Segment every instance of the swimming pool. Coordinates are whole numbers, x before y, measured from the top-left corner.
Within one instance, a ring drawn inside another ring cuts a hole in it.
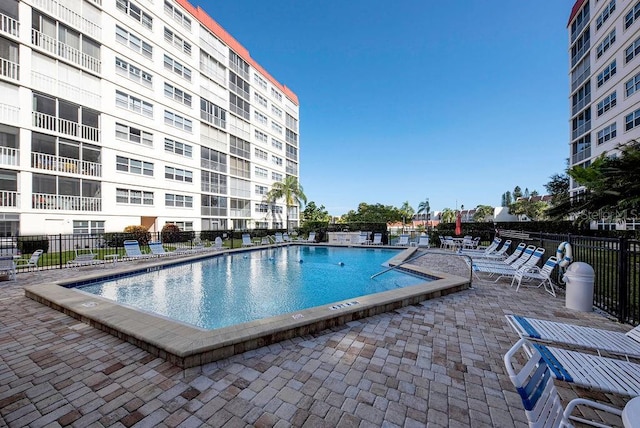
[[[270,317],[214,329],[204,329],[188,323],[175,320],[79,290],[74,287],[101,283],[115,279],[133,277],[141,273],[160,272],[176,267],[186,269],[189,264],[207,260],[231,258],[240,262],[263,263],[253,259],[253,250],[237,249],[214,253],[202,253],[180,258],[167,258],[115,264],[111,266],[82,268],[73,279],[50,282],[44,277],[41,283],[25,287],[25,296],[129,342],[152,354],[183,368],[196,366],[225,358],[274,343],[318,332],[357,320],[467,289],[471,279],[433,271],[422,265],[410,262],[402,266],[420,276],[436,278],[429,282],[423,281],[418,285],[399,287],[372,294],[347,299]],[[399,253],[389,264],[396,265],[413,257],[418,248],[409,248]],[[167,300],[164,290],[160,289],[157,294]],[[315,248],[326,247],[316,243]],[[348,268],[349,263],[345,262],[343,268]],[[383,269],[376,266],[376,271]]]
[[[216,257],[170,267],[152,272],[81,286],[80,290],[205,329],[214,329],[266,318],[421,283],[432,279],[395,271],[390,271],[371,280],[372,275],[384,269],[383,264],[399,254],[401,250],[377,248],[357,249],[333,247],[290,246],[231,254],[225,257]]]

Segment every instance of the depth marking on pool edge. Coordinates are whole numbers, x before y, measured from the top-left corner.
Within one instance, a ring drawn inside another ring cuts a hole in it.
[[[342,303],[334,305],[329,307],[329,310],[335,310],[344,308],[356,305],[360,304],[359,303],[358,301],[352,301],[350,302]]]
[[[300,313],[299,313],[292,315],[292,318],[295,319],[299,319],[304,318],[304,315]]]

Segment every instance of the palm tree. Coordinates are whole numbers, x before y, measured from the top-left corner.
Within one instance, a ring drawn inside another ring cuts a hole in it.
[[[426,198],[426,200],[422,202],[419,203],[418,208],[416,212],[416,214],[424,214],[425,224],[425,228],[427,227],[427,223],[429,219],[430,207],[428,198]]]
[[[287,211],[286,214],[286,228],[289,229],[289,207],[294,206],[302,207],[303,203],[306,204],[307,198],[304,193],[303,188],[299,183],[297,177],[293,176],[287,176],[284,181],[273,183],[272,188],[269,192],[266,197],[269,202],[274,203],[279,199],[284,199]]]
[[[456,219],[456,212],[453,210],[449,208],[444,208],[440,215],[442,223],[451,223],[455,221]]]

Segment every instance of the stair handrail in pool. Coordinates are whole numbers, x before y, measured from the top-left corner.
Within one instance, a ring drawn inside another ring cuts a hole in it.
[[[370,279],[374,278],[385,273],[400,267],[408,263],[426,255],[431,254],[452,255],[460,257],[466,257],[471,263],[472,258],[465,254],[453,253],[449,252],[431,251],[426,251],[410,259],[405,260],[396,265],[390,267],[386,269],[371,276]],[[470,278],[469,285],[472,289],[473,277],[473,269],[470,269]]]

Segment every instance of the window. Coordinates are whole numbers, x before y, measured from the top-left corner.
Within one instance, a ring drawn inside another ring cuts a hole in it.
[[[237,114],[245,119],[250,120],[250,104],[246,101],[240,97],[230,92],[230,110]]]
[[[216,216],[227,216],[227,197],[208,195],[201,195],[201,214],[207,216],[205,215]]]
[[[615,42],[616,38],[616,32],[615,27],[603,40],[597,47],[596,50],[597,54],[597,58],[600,58],[609,48]]]
[[[184,143],[180,142],[167,138],[165,138],[165,142],[164,146],[166,152],[172,153],[190,158],[192,157],[192,146]]]
[[[625,29],[628,29],[640,16],[640,1],[634,5],[634,6],[627,14],[625,17]]]
[[[116,0],[116,5],[117,9],[127,14],[134,19],[139,22],[145,27],[152,30],[152,24],[153,20],[151,16],[134,3],[128,0]]]
[[[616,97],[616,92],[614,91],[597,104],[597,116],[600,116],[615,106],[617,102]]]
[[[616,74],[616,60],[613,61],[613,62],[606,67],[605,68],[602,72],[598,74],[597,79],[597,87],[600,87],[606,82],[614,75]]]
[[[287,128],[289,128],[295,131],[299,130],[298,129],[298,120],[292,116],[290,114],[286,113],[286,121],[285,123]]]
[[[138,83],[140,83],[148,87],[152,86],[153,75],[148,72],[141,69],[125,61],[120,58],[116,57],[115,61],[117,74],[118,74]]]
[[[256,92],[254,92],[254,97],[258,104],[261,106],[265,108],[267,108],[267,99],[258,93]]]
[[[92,221],[84,220],[73,220],[73,234],[105,234],[105,221],[97,220],[90,220]]]
[[[640,53],[640,37],[639,37],[629,46],[625,49],[625,63],[629,63],[632,59]]]
[[[164,1],[164,9],[165,13],[175,21],[181,25],[185,28],[191,30],[191,20],[181,11],[176,7],[168,1]]]
[[[584,55],[588,51],[590,47],[590,31],[586,30],[571,47],[571,66],[573,67]]]
[[[275,172],[272,172],[272,180],[281,182],[282,180],[283,182],[283,175],[279,173]]]
[[[583,82],[591,77],[590,62],[590,56],[585,56],[583,60],[575,67],[571,73],[571,91],[575,91]]]
[[[227,171],[227,155],[221,152],[202,146],[201,149],[201,167],[215,171],[226,173]]]
[[[589,21],[590,13],[589,6],[589,2],[585,2],[584,6],[577,14],[571,26],[571,37],[572,43],[584,27]]]
[[[249,64],[234,52],[230,50],[229,53],[229,67],[234,71],[244,78],[248,80],[249,78]]]
[[[206,171],[202,170],[201,173],[201,190],[204,192],[216,193],[223,194],[227,194],[227,176],[213,172]]]
[[[230,174],[233,175],[245,178],[250,178],[250,162],[246,160],[230,156]]]
[[[170,44],[187,55],[191,57],[191,45],[176,34],[170,29],[164,26],[164,39]]]
[[[255,212],[258,213],[267,213],[269,210],[269,205],[265,203],[256,203],[255,206]]]
[[[271,90],[271,96],[275,99],[280,102],[282,102],[282,94],[279,93],[276,89],[272,87]]]
[[[277,133],[280,134],[282,134],[282,127],[281,125],[277,123],[272,121],[272,130]]]
[[[272,163],[277,166],[282,166],[283,164],[283,159],[277,156],[273,155],[272,154],[271,160],[272,158]]]
[[[136,113],[141,114],[147,117],[153,117],[153,106],[152,104],[118,90],[116,90],[116,106],[122,108],[129,110]]]
[[[251,198],[251,185],[250,181],[245,180],[232,177],[229,177],[229,192],[230,196],[245,198]]]
[[[258,86],[265,90],[267,89],[267,84],[266,80],[261,77],[256,73],[253,74],[254,82],[258,84]],[[265,106],[266,108],[266,103]]]
[[[127,189],[121,188],[116,188],[116,202],[118,203],[138,205],[148,205],[152,206],[154,203],[154,193],[145,191]]]
[[[255,167],[254,172],[255,170],[255,176],[259,178],[268,178],[268,173],[267,169],[256,166]]]
[[[297,163],[287,158],[286,163],[286,173],[289,175],[293,175],[297,176],[298,174],[298,167]]]
[[[152,58],[152,52],[153,50],[152,45],[138,37],[119,26],[116,26],[116,40],[120,43],[126,46],[130,49],[148,58]]]
[[[286,141],[296,146],[298,145],[298,137],[296,133],[287,128],[286,131]]]
[[[178,226],[178,228],[182,231],[193,231],[193,222],[191,221],[168,221],[164,223],[167,224],[172,224]]]
[[[193,175],[192,171],[184,170],[182,169],[165,166],[165,178],[171,180],[186,182],[190,183],[193,182]]]
[[[165,82],[164,87],[164,92],[165,96],[169,98],[177,101],[187,106],[191,107],[192,101],[192,96],[184,91],[169,84]]]
[[[255,157],[258,159],[265,160],[265,162],[268,158],[268,153],[265,151],[258,148],[255,148]]]
[[[591,129],[591,108],[589,107],[572,119],[572,139],[574,139]]]
[[[230,71],[229,76],[229,86],[231,91],[242,97],[246,100],[250,99],[249,93],[250,89],[250,85],[236,74]]]
[[[597,144],[599,145],[611,140],[615,139],[617,132],[617,127],[615,122],[600,130],[597,134]]]
[[[628,131],[640,125],[640,109],[637,109],[637,110],[630,114],[626,116],[625,117],[625,131]]]
[[[633,77],[633,78],[629,80],[625,83],[626,95],[627,97],[630,96],[636,92],[640,89],[640,72]]]
[[[267,186],[255,185],[255,194],[257,195],[266,196],[268,193],[268,188]]]
[[[165,194],[165,206],[170,207],[182,207],[189,208],[193,207],[193,197],[184,195],[172,194]]]
[[[288,144],[286,146],[286,157],[293,160],[297,160],[298,151],[295,147]]]
[[[153,146],[153,134],[121,123],[116,123],[116,138],[122,140],[135,143],[145,145],[151,147]]]
[[[283,149],[283,143],[280,141],[274,138],[271,139],[272,145],[272,147],[280,151]]]
[[[268,143],[268,135],[258,130],[255,130],[255,137],[257,141],[265,143]]]
[[[272,113],[276,116],[281,118],[283,113],[281,109],[274,105],[272,105]]]
[[[616,5],[616,1],[615,0],[611,0],[609,4],[605,7],[602,13],[597,17],[596,22],[596,30],[599,30],[606,21],[613,13],[615,10]]]
[[[127,172],[134,174],[144,175],[149,176],[153,176],[153,163],[145,162],[140,160],[125,158],[127,157],[117,156],[116,159],[116,171]]]
[[[191,70],[183,65],[179,62],[164,54],[164,65],[165,69],[169,70],[183,78],[191,82]]]
[[[254,113],[255,120],[261,124],[266,125],[267,125],[268,121],[268,117],[262,114],[256,110]]]
[[[168,125],[188,132],[192,132],[192,121],[172,112],[165,110],[164,115],[164,123]]]
[[[230,137],[230,153],[246,159],[250,159],[250,143],[232,135]]]
[[[212,124],[221,128],[226,128],[226,110],[203,98],[201,98],[201,119],[208,123]]]
[[[231,198],[230,201],[230,215],[236,217],[251,217],[250,201],[241,199],[237,199]]]

